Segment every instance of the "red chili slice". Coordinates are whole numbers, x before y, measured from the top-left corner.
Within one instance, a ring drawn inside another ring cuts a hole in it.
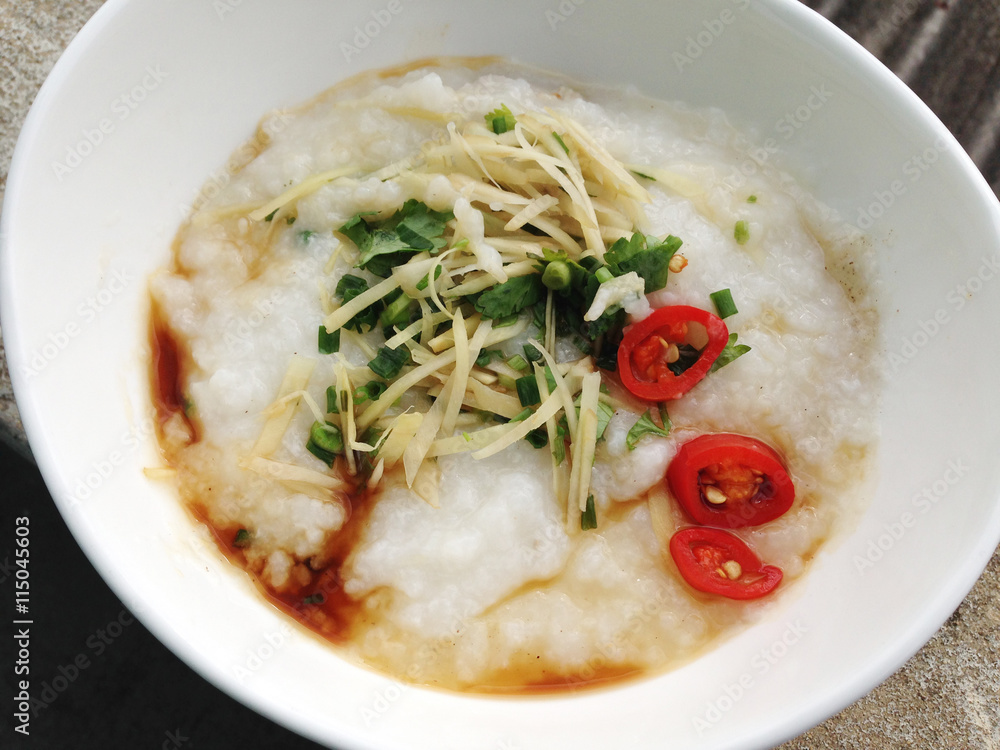
[[[682,445],[667,470],[666,479],[671,492],[692,519],[700,524],[725,528],[739,528],[763,524],[781,516],[791,507],[795,496],[794,485],[780,456],[774,449],[757,439],[735,434],[720,433],[702,435]]]
[[[644,400],[655,401],[673,400],[681,397],[708,374],[710,369],[727,344],[729,335],[728,328],[721,318],[698,308],[682,305],[659,308],[627,330],[618,351],[618,371],[623,384],[632,394]],[[708,341],[693,363],[678,375],[669,367],[679,354],[678,346],[686,343],[691,323],[700,324],[706,330]]]
[[[696,590],[737,600],[749,600],[763,597],[775,589],[783,578],[783,571],[775,566],[765,565],[746,543],[731,533],[718,529],[699,527],[690,527],[675,533],[669,543],[670,553],[684,580]]]

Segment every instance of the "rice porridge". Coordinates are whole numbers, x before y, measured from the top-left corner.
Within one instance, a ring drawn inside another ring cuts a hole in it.
[[[352,660],[413,683],[470,691],[547,691],[671,669],[779,604],[824,544],[858,517],[875,445],[879,382],[873,361],[879,332],[863,241],[772,163],[742,170],[752,146],[721,114],[583,86],[499,60],[430,61],[352,79],[294,110],[268,115],[252,145],[234,155],[231,180],[198,205],[175,239],[171,264],[151,279],[154,395],[161,417],[161,445],[183,501],[273,602]],[[700,538],[681,550],[684,529]]]

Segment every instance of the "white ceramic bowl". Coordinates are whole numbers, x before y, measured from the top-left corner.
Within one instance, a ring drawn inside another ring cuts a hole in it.
[[[971,588],[1000,539],[1000,389],[995,387],[1000,211],[986,184],[943,126],[887,70],[832,26],[792,0],[708,0],[695,2],[480,0],[422,3],[411,0],[365,0],[348,4],[314,0],[111,0],[97,13],[56,67],[30,112],[11,169],[3,218],[2,313],[6,346],[22,416],[39,466],[71,529],[109,584],[159,638],[221,689],[307,736],[344,748],[681,748],[759,748],[779,743],[830,716],[887,677],[930,637]],[[354,72],[436,54],[503,54],[585,80],[637,87],[650,95],[727,109],[738,126],[781,148],[768,156],[793,169],[804,185],[870,233],[880,266],[888,372],[877,496],[853,534],[823,552],[800,591],[770,617],[681,670],[619,687],[560,698],[500,700],[406,688],[347,664],[270,608],[186,516],[170,491],[144,478],[142,468],[157,463],[148,404],[145,276],[167,259],[170,240],[190,201],[268,109],[298,102]]]

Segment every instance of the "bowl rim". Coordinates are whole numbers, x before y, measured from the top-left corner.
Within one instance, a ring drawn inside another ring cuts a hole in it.
[[[850,680],[826,686],[795,716],[778,727],[763,726],[753,739],[757,743],[791,739],[844,709],[880,684],[922,648],[968,594],[988,564],[1000,542],[1000,510],[984,523],[979,539],[951,576],[951,585],[941,588],[933,604],[923,609],[923,616],[913,621],[907,633],[889,646],[879,662],[868,664]],[[803,34],[810,33],[818,44],[835,49],[876,81],[876,85],[921,117],[949,145],[969,184],[975,188],[981,203],[975,210],[992,216],[995,225],[1000,226],[1000,204],[982,174],[946,127],[922,100],[869,52],[824,17],[796,0],[758,0],[759,4]],[[144,0],[109,0],[100,7],[71,42],[48,75],[25,120],[11,162],[0,225],[0,290],[7,289],[19,205],[24,166],[36,140],[38,127],[63,89],[67,76],[77,62],[89,53],[121,11]],[[199,674],[229,695],[278,723],[320,742],[341,742],[350,747],[385,748],[386,744],[344,729],[337,737],[266,701],[263,696],[214,665],[204,662],[166,622],[140,612],[136,615],[157,638]],[[134,589],[80,518],[69,511],[59,497],[53,499],[78,543],[112,590],[123,602],[140,601],[143,593]],[[44,443],[44,423],[17,366],[23,349],[17,323],[3,327],[12,357],[9,369],[24,427],[32,446]],[[35,458],[47,484],[56,471],[52,456],[44,449]],[[0,294],[0,317],[5,323],[17,320],[10,294]]]

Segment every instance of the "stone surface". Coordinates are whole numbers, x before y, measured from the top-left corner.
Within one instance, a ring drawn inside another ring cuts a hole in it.
[[[900,748],[1000,750],[1000,554],[996,556],[967,598],[934,638],[900,670],[869,695],[806,734],[781,746],[781,750],[886,750]],[[1000,187],[1000,14],[995,0],[805,0],[814,8],[859,40],[899,75],[932,107],[970,153],[996,192]],[[49,69],[84,22],[102,3],[98,0],[0,0],[0,198],[18,131],[29,106]],[[0,438],[27,455],[27,445],[13,399],[0,338]],[[220,695],[217,704],[206,706],[205,721],[219,721],[209,710],[236,712]],[[280,734],[282,747],[316,747],[311,742]],[[81,728],[87,726],[88,717],[80,717]]]

